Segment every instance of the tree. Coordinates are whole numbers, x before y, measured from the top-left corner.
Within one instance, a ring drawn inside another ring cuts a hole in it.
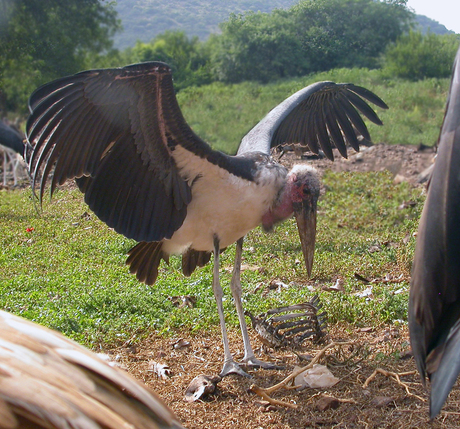
[[[211,82],[211,78],[209,68],[209,55],[206,50],[197,37],[188,38],[183,31],[167,31],[158,35],[150,43],[145,43],[138,41],[133,48],[128,48],[124,53],[127,62],[132,63],[150,61],[163,61],[172,67],[175,83],[175,88],[179,90],[184,87],[192,85],[199,85]]]
[[[102,0],[0,0],[0,89],[3,93],[3,108],[25,110],[25,102],[28,95],[36,86],[50,80],[79,71],[87,66],[88,55],[95,55],[107,52],[112,48],[112,36],[120,27],[120,23],[111,4]]]
[[[425,78],[445,78],[450,76],[452,71],[452,66],[460,41],[460,36],[455,34],[437,35],[433,33],[429,32],[424,35],[420,32],[411,31],[407,34],[401,36],[396,43],[390,45],[387,49],[384,58],[384,71],[386,74],[412,80],[417,80]]]
[[[222,35],[209,39],[213,46],[211,55],[214,72],[218,79],[227,82],[240,82],[244,80],[255,80],[265,83],[271,80],[302,74],[307,65],[304,58],[300,41],[292,30],[293,24],[291,15],[288,11],[280,10],[274,10],[271,14],[250,12],[238,15],[232,14],[227,22],[221,24]]]
[[[270,80],[328,70],[337,67],[378,67],[379,58],[388,43],[395,41],[403,32],[408,30],[414,15],[405,6],[406,0],[304,0],[286,11],[276,9],[271,13],[249,13],[231,16],[229,20],[221,25],[222,33],[215,41],[212,55],[215,72],[219,79],[229,82],[239,82],[243,80],[254,80],[265,82]]]
[[[310,71],[321,71],[339,67],[359,67],[376,68],[379,63],[379,58],[387,45],[397,39],[400,35],[409,30],[409,26],[414,16],[405,6],[406,1],[396,0],[381,1],[369,0],[304,0],[292,8],[297,36],[301,41],[304,51],[304,55],[308,58]]]

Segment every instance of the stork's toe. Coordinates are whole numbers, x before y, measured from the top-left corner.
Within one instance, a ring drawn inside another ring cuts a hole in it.
[[[265,362],[258,359],[253,356],[248,358],[243,359],[243,365],[250,368],[258,369],[263,368],[261,369],[274,370],[281,370],[285,369],[285,367],[269,362]]]
[[[247,373],[241,368],[239,364],[232,360],[224,362],[223,368],[220,374],[219,375],[220,377],[224,377],[228,375],[237,375],[249,378],[253,377]]]

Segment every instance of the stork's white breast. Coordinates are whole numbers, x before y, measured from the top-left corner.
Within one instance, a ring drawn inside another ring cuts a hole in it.
[[[163,250],[169,253],[181,253],[191,246],[194,250],[207,251],[212,251],[214,247],[214,235],[218,237],[221,248],[227,247],[256,227],[260,225],[263,214],[268,211],[276,200],[284,183],[283,177],[271,174],[267,169],[266,176],[256,182],[243,179],[197,156],[181,147],[176,147],[173,155],[182,174],[192,179],[199,176],[192,188],[192,200],[187,209],[187,215],[182,225],[169,240],[164,241]]]

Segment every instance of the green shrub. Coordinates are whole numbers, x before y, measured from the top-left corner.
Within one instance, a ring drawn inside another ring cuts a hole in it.
[[[429,32],[425,35],[419,32],[411,32],[399,38],[397,42],[387,48],[384,59],[384,72],[389,76],[415,80],[426,78],[444,78],[450,76],[454,59],[459,43],[459,35],[436,35]]]

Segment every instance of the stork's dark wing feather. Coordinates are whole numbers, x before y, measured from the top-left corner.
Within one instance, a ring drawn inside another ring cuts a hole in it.
[[[51,193],[68,179],[77,178],[78,185],[85,194],[85,201],[102,220],[119,232],[138,241],[158,241],[164,238],[170,238],[183,222],[191,196],[189,184],[195,177],[185,177],[175,164],[173,152],[179,145],[192,153],[247,179],[251,179],[251,169],[241,169],[240,162],[233,162],[233,158],[213,150],[194,133],[183,118],[175,96],[170,67],[163,63],[151,62],[114,69],[90,70],[56,80],[37,89],[30,98],[29,103],[31,114],[27,123],[27,135],[30,145],[27,158],[34,185],[40,180],[40,198],[42,198],[47,179],[54,170],[51,181]]]
[[[437,416],[460,371],[460,227],[460,50],[456,58],[447,106],[439,141],[439,149],[419,227],[412,276],[409,306],[409,324],[412,348],[423,381],[427,373],[431,380],[431,417]]]
[[[22,156],[24,155],[24,145],[23,138],[20,133],[0,119],[0,144],[8,148],[13,150]]]
[[[369,105],[370,102],[384,109],[389,107],[376,95],[367,89],[351,84],[338,84],[331,82],[318,82],[298,91],[276,107],[263,119],[243,138],[239,148],[238,154],[254,151],[269,153],[271,148],[286,143],[298,143],[308,146],[312,152],[317,153],[320,147],[329,159],[333,159],[332,147],[337,147],[342,156],[347,157],[346,142],[358,151],[359,147],[357,136],[362,135],[365,139],[370,140],[369,133],[361,115],[380,126],[382,122]]]
[[[123,371],[111,366],[93,353],[56,332],[0,310],[0,429],[38,428],[61,429],[71,428],[92,429],[129,427],[135,429],[179,429],[183,426],[177,421],[171,412],[156,395]]]

